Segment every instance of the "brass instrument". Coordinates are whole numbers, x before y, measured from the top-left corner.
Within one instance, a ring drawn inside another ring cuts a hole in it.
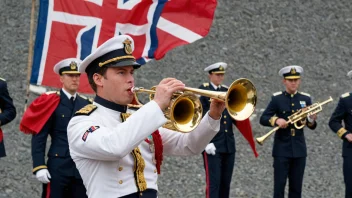
[[[230,116],[236,120],[245,120],[254,112],[257,99],[256,90],[252,82],[247,79],[241,78],[232,83],[226,92],[211,91],[207,90],[185,87],[183,92],[175,92],[168,108],[164,113],[169,122],[163,127],[182,132],[190,132],[198,125],[202,117],[202,106],[199,99],[196,95],[199,95],[219,100],[224,101]],[[151,101],[155,92],[155,87],[149,90],[142,88],[133,88],[131,91],[135,93],[142,92],[150,93],[149,98]]]
[[[197,127],[201,120],[203,110],[202,105],[199,99],[196,95],[189,92],[178,92],[174,93],[169,106],[164,112],[165,117],[168,119],[167,123],[162,126],[166,128],[184,133],[188,133]],[[144,92],[149,93],[149,99],[152,101],[155,93],[155,87],[149,90],[142,87],[136,88],[135,86],[131,91],[135,93],[135,97],[138,102],[136,93],[140,92]]]
[[[334,100],[332,98],[330,95],[330,98],[320,103],[315,103],[309,106],[305,109],[301,109],[295,113],[288,117],[287,125],[288,124],[294,124],[295,128],[300,129],[301,129],[305,126],[306,120],[307,117],[311,115],[316,114],[322,111],[322,106]],[[258,144],[263,145],[264,141],[271,135],[281,127],[277,126],[266,134],[265,135],[258,138],[256,138],[256,140]]]

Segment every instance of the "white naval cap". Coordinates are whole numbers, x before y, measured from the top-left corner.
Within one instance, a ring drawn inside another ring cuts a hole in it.
[[[210,73],[208,74],[217,73],[225,73],[226,67],[227,69],[227,63],[221,62],[217,62],[219,63],[216,63],[206,67],[204,70],[205,71]]]
[[[130,36],[126,35],[118,35],[108,40],[100,46],[88,56],[83,60],[79,68],[79,72],[86,72],[88,76],[92,76],[93,74],[98,72],[102,67],[111,67],[134,66],[136,70],[141,65],[137,63],[134,56],[132,54],[134,50],[134,41]]]
[[[63,60],[62,60],[55,65],[53,69],[55,73],[60,75],[65,74],[80,74],[79,70],[78,72],[79,65],[80,65],[82,61],[80,59],[74,58],[68,58]]]
[[[352,79],[352,70],[348,72],[347,75],[348,77]]]
[[[303,73],[303,68],[300,66],[294,65],[290,65],[292,66],[287,66],[281,69],[280,68],[279,75],[285,78],[286,79],[299,79],[301,74]]]

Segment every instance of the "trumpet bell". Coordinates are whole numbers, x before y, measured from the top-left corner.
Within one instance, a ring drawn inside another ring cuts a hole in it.
[[[252,82],[247,79],[243,78],[240,78],[233,82],[226,93],[225,100],[226,107],[231,117],[236,120],[241,121],[246,119],[250,117],[253,112],[254,112],[257,101],[257,98],[256,89]]]
[[[172,99],[169,108],[165,112],[165,116],[168,120],[164,127],[170,129],[185,133],[189,132],[196,128],[200,122],[202,117],[202,108],[201,103],[198,97],[194,94],[185,92],[177,97]]]

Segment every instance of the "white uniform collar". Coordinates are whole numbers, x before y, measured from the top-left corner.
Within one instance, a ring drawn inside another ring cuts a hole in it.
[[[221,87],[221,85],[220,85],[217,87],[215,84],[210,81],[210,83],[216,91],[217,89],[218,88],[220,89]]]
[[[62,89],[63,93],[67,96],[70,101],[71,96],[72,98],[73,96],[75,101],[77,94],[76,92],[74,95],[72,95],[69,93],[63,88]]]

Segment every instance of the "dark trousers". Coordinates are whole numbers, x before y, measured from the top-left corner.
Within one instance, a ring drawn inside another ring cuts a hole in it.
[[[306,157],[298,158],[276,157],[274,157],[274,165],[273,163],[274,171],[274,198],[284,198],[285,187],[287,179],[288,177],[289,181],[289,193],[288,197],[291,198],[301,198],[302,190],[302,186],[304,173],[306,162]]]
[[[86,194],[86,190],[84,185],[82,179],[78,179],[74,177],[61,176],[57,175],[54,173],[50,173],[51,175],[50,183],[46,184],[43,184],[43,189],[42,198],[89,198]]]
[[[214,155],[210,155],[203,151],[203,157],[206,176],[206,198],[229,198],[230,186],[235,160],[235,153],[217,153]]]
[[[0,157],[5,157],[6,155],[4,141],[3,139],[0,143]]]
[[[157,198],[157,191],[153,189],[148,189],[146,190],[141,193],[139,193],[139,192],[128,195],[121,197],[119,198]]]
[[[352,198],[352,156],[346,156],[344,157],[343,158],[343,171],[345,186],[345,198]]]

